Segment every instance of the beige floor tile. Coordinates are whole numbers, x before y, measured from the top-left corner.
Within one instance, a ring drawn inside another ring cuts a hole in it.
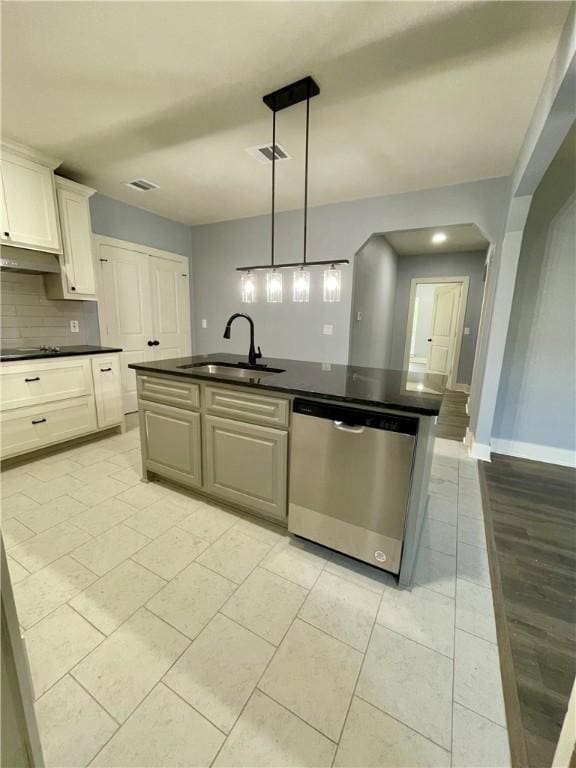
[[[132,506],[136,509],[143,509],[162,499],[164,492],[161,486],[151,483],[141,483],[140,485],[127,488],[122,493],[118,494],[118,498]]]
[[[77,595],[70,603],[72,607],[106,635],[110,634],[131,615],[165,585],[165,581],[136,563],[127,560],[96,581]]]
[[[109,476],[105,476],[99,481],[94,483],[82,485],[80,489],[70,492],[72,496],[89,507],[93,507],[126,491],[127,487],[125,484]]]
[[[141,449],[138,447],[126,451],[112,454],[109,460],[114,463],[120,466],[125,467],[139,468],[141,465]]]
[[[28,630],[25,635],[25,645],[29,659],[34,690],[36,699],[40,696],[51,686],[97,646],[105,637],[67,605],[63,605],[51,614]]]
[[[229,733],[275,651],[274,646],[222,615],[218,613],[168,673],[163,681],[224,732]]]
[[[82,488],[82,483],[78,480],[70,475],[64,475],[64,476],[45,482],[34,480],[22,490],[28,496],[40,504],[46,504],[51,501],[67,494],[70,494]]]
[[[455,597],[456,557],[432,550],[426,547],[420,546],[417,553],[414,575],[414,579],[415,583],[452,598]]]
[[[459,476],[458,471],[458,460],[454,458],[442,457],[434,457],[431,469],[431,475],[433,478],[454,484],[458,483]]]
[[[28,468],[28,473],[38,480],[45,482],[81,469],[81,465],[77,462],[67,458],[62,458],[48,462],[40,461],[36,461],[30,464]]]
[[[353,692],[362,660],[362,653],[297,619],[288,632],[259,684],[260,689],[334,741],[338,741]]]
[[[463,579],[457,579],[456,614],[456,626],[460,629],[494,643],[497,641],[493,603],[491,590]]]
[[[334,764],[335,768],[450,768],[450,753],[370,704],[358,698],[354,698],[348,716]]]
[[[0,491],[2,499],[5,499],[10,496],[23,491],[32,486],[37,484],[38,481],[26,471],[15,473],[0,473]]]
[[[72,674],[94,697],[109,712],[120,722],[124,721],[159,681],[188,645],[189,640],[162,621],[144,609],[140,610],[122,625],[97,648],[72,670]]]
[[[366,648],[378,609],[380,598],[376,593],[340,578],[330,573],[323,572],[310,592],[298,615],[302,619],[342,641],[363,652]]]
[[[81,687],[74,679],[67,674],[36,702],[36,711],[43,751],[47,768],[77,768],[87,765],[119,726]]]
[[[439,496],[453,500],[457,500],[458,490],[458,485],[456,481],[449,481],[440,477],[431,475],[429,489],[429,494]]]
[[[185,510],[169,501],[165,498],[160,498],[159,500],[144,508],[140,509],[125,521],[125,524],[152,539],[156,538],[183,519],[187,514]]]
[[[215,506],[210,504],[202,503],[193,510],[190,515],[180,522],[178,526],[201,538],[212,542],[216,540],[238,521],[238,517]]]
[[[428,500],[427,517],[431,520],[436,520],[451,525],[456,526],[458,517],[457,510],[457,505],[456,501],[437,496],[430,495]]]
[[[63,495],[49,502],[22,513],[17,518],[36,533],[40,533],[58,524],[74,517],[86,509],[85,505],[68,495]]]
[[[13,585],[19,583],[23,579],[28,577],[30,573],[16,561],[8,555],[7,557],[7,562],[9,570],[10,576],[11,581]]]
[[[245,518],[239,520],[234,527],[234,529],[265,543],[272,545],[278,544],[276,543],[287,538],[287,531],[279,526],[275,526],[256,519]]]
[[[103,575],[121,563],[148,543],[149,539],[143,535],[122,524],[112,528],[87,542],[73,552],[73,557],[98,575]]]
[[[460,447],[458,442],[443,438],[435,438],[434,445],[434,457],[446,457],[457,458],[459,457]]]
[[[170,580],[188,565],[209,546],[208,542],[178,527],[173,527],[133,555],[132,559],[146,567],[165,579]]]
[[[249,536],[238,530],[232,529],[224,534],[198,557],[197,561],[224,576],[234,582],[241,584],[268,552],[272,546]]]
[[[473,582],[482,586],[490,588],[491,584],[489,566],[487,554],[485,549],[460,542],[458,546],[457,565],[457,572],[458,578]]]
[[[454,700],[477,713],[502,726],[506,726],[499,661],[498,649],[497,645],[457,629],[456,638],[454,674]]]
[[[396,588],[385,588],[377,618],[379,624],[423,645],[453,658],[455,609],[454,600],[436,592],[415,585],[411,590]]]
[[[118,472],[118,465],[108,461],[104,460],[80,468],[71,473],[72,477],[77,479],[84,483],[94,484],[99,482],[102,478]]]
[[[132,486],[136,485],[142,481],[142,474],[141,470],[131,467],[127,467],[111,475],[112,478],[124,483],[128,486]],[[116,466],[116,470],[118,470],[118,466]]]
[[[383,627],[376,624],[367,652],[357,688],[357,695],[446,749],[451,749],[452,681],[453,665],[451,659]]]
[[[370,565],[341,554],[332,554],[331,559],[327,563],[325,569],[327,572],[332,573],[339,577],[380,594],[382,593],[387,585],[395,585],[395,579],[391,574]]]
[[[470,517],[479,519],[483,519],[483,510],[481,498],[480,496],[472,495],[468,495],[463,493],[459,493],[458,502],[458,512],[459,518],[464,517]]]
[[[193,562],[179,574],[148,603],[148,608],[167,622],[190,638],[195,638],[235,590],[235,584],[216,573]]]
[[[257,567],[222,607],[221,612],[275,645],[280,643],[307,595],[307,590],[267,570]]]
[[[206,503],[205,498],[194,496],[189,490],[177,485],[171,485],[167,480],[159,479],[154,483],[164,490],[165,497],[178,506],[180,506],[187,510],[188,516],[196,509]]]
[[[14,593],[19,621],[26,630],[72,598],[96,579],[94,574],[69,556],[64,556],[21,581],[15,586]]]
[[[222,733],[169,689],[160,682],[149,694],[90,765],[105,768],[164,768],[175,766],[184,766],[188,768],[209,766],[225,738]]]
[[[508,736],[506,729],[455,703],[453,715],[453,738],[452,742],[453,766],[457,768],[509,768],[511,764]]]
[[[483,520],[479,518],[474,518],[462,516],[459,520],[458,527],[458,541],[474,546],[486,548],[486,540]]]
[[[459,462],[459,478],[460,480],[464,478],[474,480],[478,478],[478,468],[477,461],[473,459],[460,457]]]
[[[68,522],[63,522],[45,531],[10,549],[10,555],[31,572],[37,571],[80,546],[90,538],[89,534],[77,528]]]
[[[421,535],[420,546],[426,547],[442,553],[454,556],[456,555],[456,526],[428,518],[424,520]]]
[[[262,567],[283,577],[307,589],[311,588],[326,564],[328,556],[328,551],[309,543],[287,537],[276,544],[261,562]]]
[[[465,476],[461,476],[459,479],[459,494],[472,497],[481,498],[480,482],[478,472]]]
[[[214,764],[219,768],[270,768],[276,766],[295,768],[330,768],[335,750],[335,744],[280,705],[256,689],[226,741]]]
[[[111,461],[114,456],[114,452],[103,447],[95,443],[90,443],[85,446],[74,449],[71,453],[74,457],[74,461],[86,466],[102,461]]]
[[[1,515],[2,521],[5,521],[30,510],[38,508],[40,505],[32,499],[20,492],[17,492],[5,498],[2,498],[1,505]]]
[[[8,549],[34,536],[34,532],[28,528],[16,519],[12,518],[2,522],[1,528],[5,546]]]
[[[73,524],[81,528],[94,536],[97,536],[122,522],[127,518],[134,514],[134,508],[114,497],[112,497],[94,506],[88,508],[73,517]]]

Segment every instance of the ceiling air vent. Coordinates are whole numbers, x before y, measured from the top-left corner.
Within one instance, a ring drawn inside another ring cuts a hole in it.
[[[124,182],[125,186],[140,191],[148,191],[154,189],[158,189],[159,185],[147,180],[143,179],[138,179],[128,182]]]
[[[262,163],[271,163],[273,155],[273,145],[270,143],[268,144],[247,148],[246,151],[251,157]],[[276,162],[283,160],[292,159],[292,157],[281,144],[276,143],[274,146],[275,148],[275,156]]]

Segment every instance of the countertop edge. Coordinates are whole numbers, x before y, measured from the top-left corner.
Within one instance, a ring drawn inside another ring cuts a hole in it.
[[[122,348],[98,348],[88,351],[59,352],[37,353],[26,354],[17,356],[4,357],[0,355],[0,362],[19,362],[29,360],[38,360],[73,357],[80,356],[89,356],[93,355],[117,353],[122,352]]]

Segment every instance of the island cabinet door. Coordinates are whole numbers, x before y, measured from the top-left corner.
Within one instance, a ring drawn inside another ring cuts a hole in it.
[[[204,491],[274,519],[285,519],[287,504],[287,433],[280,430],[212,416],[205,416],[204,443]]]
[[[201,431],[200,414],[174,407],[142,400],[140,404],[140,411],[142,446],[145,469],[191,487],[200,487],[202,483],[201,462]]]

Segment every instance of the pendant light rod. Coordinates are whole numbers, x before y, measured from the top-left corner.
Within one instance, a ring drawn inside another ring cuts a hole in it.
[[[279,270],[279,269],[299,267],[310,266],[321,266],[341,264],[350,264],[349,259],[330,259],[326,260],[275,264],[274,268]],[[237,267],[236,271],[242,272],[255,271],[270,270],[270,265],[264,265],[260,264],[258,265],[242,267]]]
[[[310,107],[310,98],[308,93],[306,101],[306,115],[305,138],[305,162],[304,185],[304,214],[303,237],[303,260],[305,266],[307,257],[307,227],[308,205],[308,174],[309,152],[309,129]]]
[[[275,172],[276,150],[276,110],[273,108],[273,122],[272,133],[273,137],[272,144],[272,181],[271,204],[271,266],[274,267],[275,243]]]

